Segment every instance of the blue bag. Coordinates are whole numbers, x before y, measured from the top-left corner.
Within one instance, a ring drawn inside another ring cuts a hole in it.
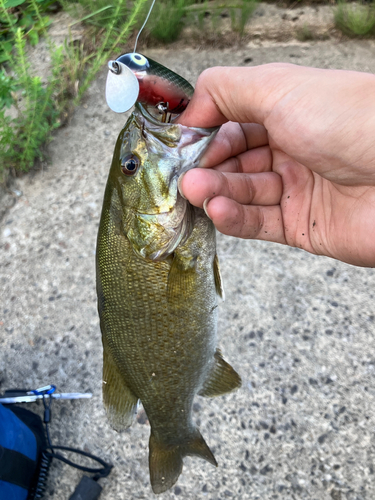
[[[13,406],[11,410],[0,404],[0,500],[29,500],[43,497],[42,492],[39,488],[38,482],[41,466],[43,462],[42,452],[46,444],[43,425],[39,416],[21,407]]]

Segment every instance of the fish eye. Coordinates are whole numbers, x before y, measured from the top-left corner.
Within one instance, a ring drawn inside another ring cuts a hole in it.
[[[149,63],[146,57],[141,54],[137,53],[127,53],[129,54],[124,54],[117,58],[116,61],[120,62],[130,68],[128,69],[139,71],[146,71],[149,67]]]
[[[139,158],[135,155],[131,154],[122,159],[121,164],[121,170],[123,174],[130,176],[135,174],[138,169],[140,163]]]

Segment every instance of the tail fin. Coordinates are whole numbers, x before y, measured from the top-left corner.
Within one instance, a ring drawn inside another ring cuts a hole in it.
[[[201,457],[215,466],[218,466],[214,456],[197,428],[187,440],[175,445],[164,444],[162,441],[158,440],[151,431],[149,446],[149,464],[151,485],[154,493],[157,494],[164,492],[171,488],[176,482],[182,470],[183,464],[183,457],[187,455],[192,455]]]

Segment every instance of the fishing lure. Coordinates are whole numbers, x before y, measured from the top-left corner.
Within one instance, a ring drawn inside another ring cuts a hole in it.
[[[171,121],[186,108],[194,92],[193,87],[184,78],[153,60],[141,54],[133,52],[122,55],[115,60],[108,63],[109,71],[107,79],[106,92],[107,103],[112,110],[118,113],[127,112],[137,100],[151,112],[156,111],[163,116],[161,121]]]

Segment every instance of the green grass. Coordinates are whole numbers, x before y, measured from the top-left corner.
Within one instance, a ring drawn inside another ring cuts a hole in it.
[[[54,0],[37,0],[39,2],[23,0],[3,0],[1,5],[0,14],[0,64],[9,60],[9,54],[13,47],[15,28],[21,28],[23,34],[26,40],[32,45],[36,45],[39,40],[39,36],[43,34],[50,21],[47,14]]]
[[[119,45],[125,43],[143,9],[146,0],[136,0],[119,26],[118,18],[125,4],[125,0],[118,0],[104,32],[96,44],[91,44],[96,49],[87,50],[83,44],[75,44],[67,40],[63,47],[56,47],[49,38],[46,29],[47,23],[36,0],[29,0],[25,10],[33,12],[34,25],[29,23],[24,25],[14,13],[16,6],[9,7],[9,0],[0,0],[0,10],[3,33],[6,33],[6,42],[2,44],[3,56],[3,64],[0,68],[0,182],[4,182],[9,173],[27,172],[34,164],[36,160],[43,158],[45,146],[49,141],[53,130],[65,121],[73,107],[77,105],[98,71],[109,58]],[[39,25],[38,32],[46,38],[52,63],[51,73],[47,83],[42,83],[41,77],[33,75],[26,55],[26,43],[31,43],[30,32],[34,30],[35,25]]]
[[[345,34],[352,37],[367,37],[375,35],[375,8],[374,4],[347,3],[343,1],[339,1],[334,13],[336,27],[340,29]]]
[[[258,4],[258,0],[242,0],[239,5],[240,6],[235,7],[231,7],[230,11],[231,15],[232,29],[238,32],[242,36],[243,36],[245,29],[246,24],[251,17],[256,8]]]
[[[149,22],[148,29],[154,38],[165,43],[171,42],[177,39],[183,27],[183,23],[182,20],[186,12],[186,7],[188,3],[186,0],[164,0],[162,1],[156,2]]]

